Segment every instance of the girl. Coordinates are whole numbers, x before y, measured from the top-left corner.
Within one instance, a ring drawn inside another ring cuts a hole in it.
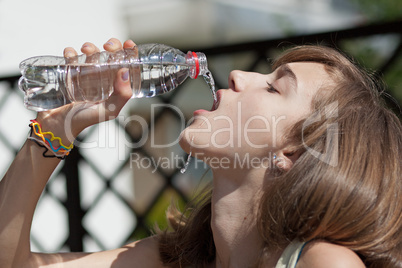
[[[271,75],[233,71],[229,77],[229,89],[218,91],[218,101],[211,111],[199,110],[194,112],[194,121],[181,135],[181,148],[208,163],[213,173],[212,190],[202,194],[198,205],[182,214],[171,208],[168,217],[174,231],[160,233],[152,237],[107,252],[50,254],[32,253],[29,247],[29,233],[33,212],[39,197],[48,179],[60,160],[42,157],[43,149],[33,141],[35,133],[23,146],[0,184],[0,267],[298,267],[402,267],[402,186],[401,173],[402,129],[400,120],[384,107],[381,100],[378,83],[338,52],[325,47],[303,46],[285,52],[275,63]],[[50,131],[65,144],[70,144],[82,130],[104,118],[116,117],[132,93],[126,68],[117,73],[114,93],[106,102],[88,107],[84,104],[72,104],[50,111],[38,113],[35,123],[45,131]],[[131,40],[123,44],[112,38],[103,47],[110,52],[135,46]],[[90,55],[98,50],[92,43],[85,43],[81,52]],[[67,48],[63,55],[67,58],[77,55],[73,48]]]

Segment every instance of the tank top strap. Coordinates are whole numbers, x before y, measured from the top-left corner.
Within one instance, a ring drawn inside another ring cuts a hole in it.
[[[295,268],[298,261],[303,250],[303,249],[308,242],[292,241],[285,249],[281,256],[280,257],[275,267],[276,268]]]

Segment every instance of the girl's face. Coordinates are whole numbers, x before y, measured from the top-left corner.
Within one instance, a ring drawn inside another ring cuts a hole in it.
[[[194,112],[194,122],[182,132],[180,143],[183,149],[208,163],[215,158],[220,159],[226,158],[228,162],[236,158],[240,161],[245,161],[245,156],[249,159],[266,158],[287,145],[289,141],[285,141],[286,131],[295,123],[310,112],[312,99],[316,92],[331,81],[322,64],[305,62],[285,64],[270,74],[265,74],[237,71],[230,72],[229,80],[229,89],[217,91],[218,101],[210,111],[198,110]]]

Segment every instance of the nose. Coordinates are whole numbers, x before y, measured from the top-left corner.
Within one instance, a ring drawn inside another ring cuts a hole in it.
[[[229,75],[229,82],[228,80],[229,85],[229,89],[231,89],[235,91],[242,91],[246,89],[247,81],[246,77],[247,72],[237,70],[233,70]]]

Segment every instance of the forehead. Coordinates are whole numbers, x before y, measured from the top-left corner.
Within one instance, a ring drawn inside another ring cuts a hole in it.
[[[316,94],[320,88],[326,87],[328,85],[333,81],[330,76],[326,70],[324,64],[311,62],[293,62],[286,65],[292,70],[295,75],[297,79],[297,89],[298,93],[303,95],[312,96]]]

